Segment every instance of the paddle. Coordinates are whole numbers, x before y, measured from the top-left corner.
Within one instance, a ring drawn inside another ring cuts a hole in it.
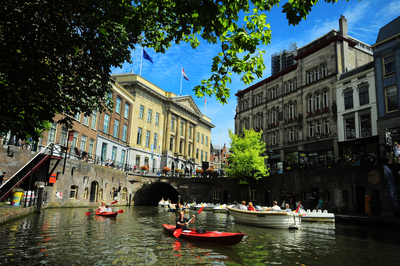
[[[175,229],[175,232],[174,230],[173,235],[177,238],[181,235],[182,231],[182,228],[178,228],[180,229]],[[198,212],[199,213],[194,214],[196,215],[202,212],[204,206],[202,206]],[[190,222],[193,218],[193,217],[188,221],[189,224]]]

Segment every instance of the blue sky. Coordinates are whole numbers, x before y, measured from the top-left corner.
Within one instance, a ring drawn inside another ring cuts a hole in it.
[[[299,48],[333,29],[339,29],[339,21],[340,15],[344,15],[348,22],[348,35],[370,45],[375,44],[379,29],[400,15],[400,0],[352,0],[348,1],[340,0],[333,5],[320,0],[306,20],[295,26],[289,26],[285,14],[281,13],[282,8],[274,7],[267,15],[267,22],[271,25],[272,37],[271,44],[261,48],[265,51],[264,58],[266,67],[263,78],[256,80],[253,84],[271,76],[271,55],[289,47],[289,42],[296,43]],[[180,95],[181,69],[183,67],[190,81],[182,80],[182,95],[191,95],[201,111],[210,118],[215,126],[212,130],[212,142],[217,145],[226,143],[229,147],[230,140],[227,129],[234,129],[234,119],[237,100],[235,94],[238,90],[242,90],[252,85],[245,86],[240,80],[239,76],[232,76],[232,82],[229,86],[231,94],[228,104],[222,105],[213,98],[207,97],[206,110],[204,104],[204,98],[197,98],[193,90],[195,86],[200,84],[201,80],[209,77],[213,57],[220,51],[220,47],[216,45],[212,46],[201,40],[201,45],[195,51],[188,44],[174,45],[164,54],[156,54],[152,49],[146,48],[146,52],[153,58],[154,64],[143,59],[141,76],[164,90]],[[126,63],[120,68],[111,70],[113,74],[131,72],[139,74],[142,48],[138,47],[131,52],[133,64]],[[281,6],[286,2],[282,1]]]

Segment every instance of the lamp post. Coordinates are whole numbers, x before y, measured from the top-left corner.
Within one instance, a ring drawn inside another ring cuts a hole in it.
[[[317,140],[317,165],[319,165],[319,147],[320,133],[318,132],[315,133],[315,137]]]

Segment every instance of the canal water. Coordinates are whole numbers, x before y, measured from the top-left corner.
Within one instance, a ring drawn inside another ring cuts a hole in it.
[[[400,232],[387,228],[374,228],[340,224],[304,223],[302,230],[291,230],[260,228],[237,224],[231,215],[204,211],[197,216],[195,223],[191,224],[192,228],[203,227],[211,231],[244,232],[246,236],[239,245],[231,246],[192,242],[163,234],[162,223],[174,224],[176,213],[167,212],[157,207],[134,206],[129,208],[114,206],[114,210],[125,210],[115,218],[105,218],[92,215],[85,217],[86,208],[47,209],[38,215],[31,215],[0,225],[0,265],[252,265],[336,265],[400,265]],[[185,216],[196,214],[195,210]]]

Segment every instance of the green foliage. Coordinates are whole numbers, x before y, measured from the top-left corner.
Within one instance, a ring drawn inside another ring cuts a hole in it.
[[[70,0],[66,1],[52,0],[3,0],[0,4],[0,52],[3,56],[0,62],[0,89],[2,97],[0,104],[0,132],[14,131],[21,139],[28,135],[37,140],[41,132],[46,130],[45,121],[53,122],[56,113],[66,115],[65,119],[56,122],[72,126],[73,118],[77,112],[88,115],[94,110],[101,111],[112,110],[113,104],[109,99],[111,67],[119,67],[125,62],[131,63],[129,49],[135,49],[136,45],[153,48],[157,52],[163,53],[175,43],[188,42],[194,50],[201,44],[199,39],[220,46],[221,50],[212,60],[210,78],[203,80],[195,89],[196,96],[201,97],[214,95],[222,104],[227,103],[230,96],[228,85],[231,81],[231,74],[237,74],[246,85],[261,77],[265,68],[263,53],[258,47],[269,44],[271,39],[271,33],[266,14],[273,7],[279,5],[280,0],[237,0],[205,1],[191,0],[180,1],[174,0],[155,1],[151,0],[132,1],[120,0]],[[290,25],[297,25],[301,19],[305,19],[318,0],[291,0],[283,6],[282,12],[286,13]],[[239,21],[239,14],[245,14],[244,21]],[[332,3],[338,0],[324,0]]]
[[[230,129],[229,131],[229,135],[231,139],[230,147],[230,156],[228,157],[229,163],[226,170],[230,177],[237,178],[239,184],[249,184],[249,180],[253,179],[257,180],[261,178],[269,175],[265,162],[268,156],[263,156],[265,149],[265,143],[261,139],[262,131],[256,133],[253,129],[247,130],[245,128],[242,136],[235,135]]]

